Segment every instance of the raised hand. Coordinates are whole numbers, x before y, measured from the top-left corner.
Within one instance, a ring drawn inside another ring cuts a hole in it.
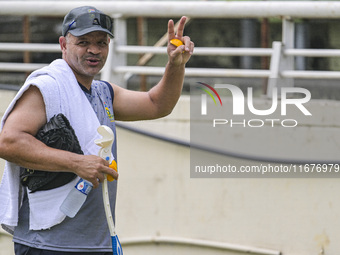
[[[169,20],[168,25],[168,43],[167,50],[169,58],[169,62],[172,64],[177,65],[184,65],[187,63],[191,56],[193,52],[194,48],[194,44],[190,39],[190,37],[186,36],[184,36],[184,29],[187,17],[183,16],[180,20],[177,32],[175,35],[174,25],[174,21],[173,20]],[[177,39],[179,40],[184,44],[178,47],[170,43],[171,42],[169,41],[173,39]]]

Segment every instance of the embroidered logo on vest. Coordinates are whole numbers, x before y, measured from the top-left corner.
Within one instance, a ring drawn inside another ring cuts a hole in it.
[[[106,103],[105,101],[104,104],[104,105],[106,113],[110,120],[110,122],[114,122],[115,121],[114,116],[111,112],[109,108]]]

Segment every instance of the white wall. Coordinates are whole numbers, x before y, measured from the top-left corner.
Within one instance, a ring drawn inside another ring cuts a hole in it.
[[[146,138],[123,130],[119,130],[119,161],[120,177],[117,207],[117,229],[122,239],[145,235],[150,236],[172,236],[232,243],[277,250],[281,250],[283,254],[300,255],[318,254],[323,246],[326,254],[336,254],[340,248],[337,239],[340,234],[338,220],[340,209],[340,202],[336,195],[340,192],[340,179],[203,179],[190,179],[189,166],[189,149]],[[153,247],[154,252],[146,251],[149,246],[125,247],[126,254],[163,254],[160,247]],[[197,249],[190,249],[186,248],[175,254],[197,254]],[[199,254],[219,254],[223,251],[202,249]],[[202,157],[221,157],[202,152]],[[241,162],[231,158],[230,162],[241,164]],[[133,140],[133,146],[128,146]]]
[[[339,219],[340,215],[340,179],[319,179],[315,178],[305,179],[282,178],[268,179],[234,178],[196,179],[190,178],[190,151],[188,147],[173,144],[134,133],[118,127],[118,166],[120,174],[117,202],[117,232],[122,242],[126,243],[137,237],[149,236],[173,237],[215,241],[220,243],[245,245],[251,248],[263,248],[282,251],[282,254],[297,255],[318,255],[323,248],[326,254],[337,254],[340,247],[338,240],[340,233]],[[132,123],[128,124],[147,130],[160,130],[177,138],[189,139],[189,99],[183,97],[171,116],[157,121]],[[161,244],[148,244],[134,245],[124,245],[124,255],[155,254],[242,254],[231,250],[211,249],[196,246]],[[10,239],[0,234],[0,254],[11,254],[3,251],[11,247]],[[222,156],[202,152],[202,157],[211,157],[217,159]],[[242,160],[232,158],[227,159],[234,164],[243,164]],[[1,103],[13,94],[5,95],[0,91]],[[324,104],[320,103],[319,110],[322,111]],[[339,106],[334,103],[334,112]],[[3,102],[1,109],[8,104]]]

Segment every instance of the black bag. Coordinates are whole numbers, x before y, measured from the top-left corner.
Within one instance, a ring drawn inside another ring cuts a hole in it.
[[[79,154],[84,154],[81,148],[78,140],[76,135],[67,118],[62,114],[58,114],[51,118],[51,120],[44,125],[37,133],[36,138],[41,141],[48,146],[54,148],[68,151],[73,152]],[[47,190],[59,187],[68,183],[73,180],[76,176],[76,174],[69,172],[54,172],[50,171],[34,170],[25,168],[21,168],[20,173],[20,178],[22,185],[27,186],[31,193],[36,191],[43,190]]]

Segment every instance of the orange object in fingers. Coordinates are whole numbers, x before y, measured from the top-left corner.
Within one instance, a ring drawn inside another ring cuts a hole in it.
[[[177,39],[172,39],[171,38],[170,43],[177,47],[183,45],[183,42],[181,40]]]
[[[109,167],[113,169],[117,172],[118,172],[117,167],[117,163],[114,159],[109,166]],[[109,182],[113,182],[111,181],[115,180],[111,175],[107,175],[107,179]]]

